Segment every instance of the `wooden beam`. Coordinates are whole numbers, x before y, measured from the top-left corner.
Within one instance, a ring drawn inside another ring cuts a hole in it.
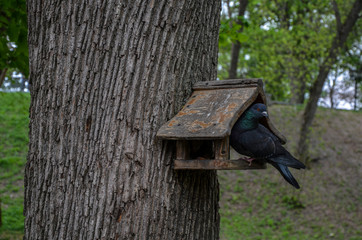
[[[221,140],[216,140],[214,141],[215,155],[215,159],[222,160],[228,160],[229,158],[229,137],[227,137]]]
[[[179,140],[177,141],[176,142],[176,158],[177,160],[186,159],[190,157],[190,151],[189,153],[190,147],[187,141],[183,140]]]
[[[253,78],[249,79],[231,79],[220,81],[204,81],[198,82],[194,84],[193,89],[201,88],[216,87],[221,87],[226,86],[230,88],[238,88],[242,86],[240,85],[252,85],[254,84],[262,88],[263,86],[263,84],[262,79],[256,78]]]
[[[266,169],[266,164],[255,161],[254,160],[250,166],[249,167],[249,163],[244,160],[240,159],[236,160],[209,160],[211,159],[205,160],[176,160],[178,159],[174,160],[174,169],[177,170],[193,169],[196,170],[196,169],[203,170],[243,170],[262,169]]]
[[[213,86],[205,86],[201,85],[199,86],[195,86],[194,85],[193,90],[204,90],[221,89],[244,88],[257,88],[261,86],[257,84],[252,84],[244,85],[240,84],[238,85],[233,85],[231,88],[231,85],[227,85]]]

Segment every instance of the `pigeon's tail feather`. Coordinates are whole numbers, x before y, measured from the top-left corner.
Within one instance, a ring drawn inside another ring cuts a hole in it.
[[[271,164],[279,171],[286,181],[292,185],[297,189],[301,188],[300,187],[298,183],[289,170],[287,166],[273,162],[268,162]]]

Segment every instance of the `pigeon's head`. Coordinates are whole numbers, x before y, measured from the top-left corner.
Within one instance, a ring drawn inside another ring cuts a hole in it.
[[[257,103],[257,104],[252,105],[250,109],[249,108],[249,112],[251,112],[254,118],[255,117],[257,119],[263,118],[264,117],[268,117],[267,109],[266,105],[265,105],[261,103]]]

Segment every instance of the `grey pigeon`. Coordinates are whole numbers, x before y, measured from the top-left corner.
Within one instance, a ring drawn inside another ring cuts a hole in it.
[[[300,187],[298,183],[292,175],[288,168],[289,167],[297,169],[304,169],[305,165],[290,154],[281,144],[278,138],[268,129],[258,122],[264,117],[268,117],[266,105],[259,103],[253,105],[242,114],[233,127],[230,136],[230,145],[239,153],[250,157],[252,157],[246,160],[251,164],[254,159],[265,161],[275,167],[280,172],[284,179],[296,188],[299,189]]]

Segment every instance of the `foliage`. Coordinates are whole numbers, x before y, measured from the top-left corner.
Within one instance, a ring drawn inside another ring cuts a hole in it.
[[[298,94],[302,96],[301,100],[318,73],[319,67],[323,61],[336,33],[336,22],[331,2],[327,0],[320,1],[316,0],[311,1],[299,0],[294,1],[286,0],[279,1],[255,0],[250,0],[244,21],[246,24],[241,38],[242,46],[240,53],[238,73],[240,77],[263,78],[267,92],[272,94],[272,99],[289,101]],[[233,7],[229,9],[233,13],[229,14],[224,2],[221,23],[219,50],[219,60],[218,75],[219,79],[226,79],[229,67],[231,42],[238,38],[236,30],[241,26],[237,26],[236,21],[232,19],[237,9],[238,1],[230,1]],[[351,1],[337,1],[343,21],[351,6]],[[356,39],[360,39],[361,33],[356,33],[350,40],[350,44]],[[231,30],[229,21],[233,21]]]
[[[229,47],[231,43],[237,41],[241,42],[245,42],[248,40],[248,36],[244,33],[239,31],[241,27],[242,26],[234,23],[232,25],[230,19],[222,18],[220,24],[219,41],[219,45],[223,47]],[[248,26],[246,19],[242,19],[244,26]]]
[[[23,172],[26,159],[28,140],[28,133],[29,115],[28,111],[29,107],[30,95],[25,93],[6,93],[0,92],[0,179],[0,195],[2,211],[2,221],[3,225],[0,229],[0,239],[4,239],[8,234],[19,236],[22,234],[24,226],[24,218],[22,214],[23,208]]]
[[[26,4],[26,0],[0,0],[0,69],[9,68],[13,68],[17,69],[21,72],[26,76],[28,75],[28,57],[27,34],[27,25]]]

